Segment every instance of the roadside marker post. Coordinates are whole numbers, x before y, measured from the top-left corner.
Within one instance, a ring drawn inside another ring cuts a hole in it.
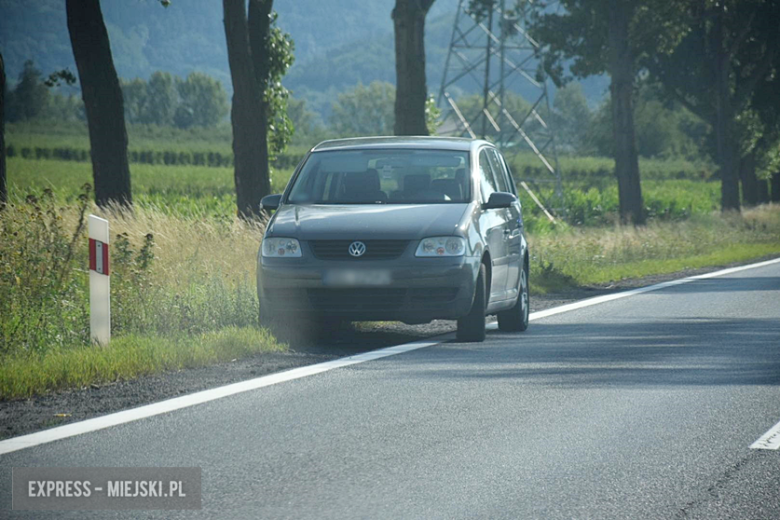
[[[109,246],[109,224],[107,220],[93,215],[89,215],[88,222],[89,248],[90,319],[90,325],[92,341],[101,345],[107,345],[110,340],[110,279]]]

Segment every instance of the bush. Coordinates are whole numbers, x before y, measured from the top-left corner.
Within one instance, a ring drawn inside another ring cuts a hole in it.
[[[87,185],[79,197],[75,226],[66,230],[61,208],[57,207],[51,190],[46,190],[39,196],[29,194],[24,203],[9,205],[0,216],[0,314],[4,318],[0,322],[0,355],[13,351],[32,352],[73,343],[85,343],[88,339],[88,319],[87,310],[83,303],[87,297],[86,276],[77,266],[84,265],[86,252],[82,246],[85,230],[85,217],[89,196],[89,189]]]

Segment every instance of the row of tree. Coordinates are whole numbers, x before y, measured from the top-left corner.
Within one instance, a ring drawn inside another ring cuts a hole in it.
[[[718,164],[722,182],[721,199],[723,211],[740,210],[740,176],[748,194],[756,183],[756,164],[769,161],[773,150],[777,150],[780,119],[774,94],[780,90],[780,2],[768,0],[558,0],[563,9],[550,13],[539,3],[533,33],[551,49],[544,64],[547,71],[558,84],[565,81],[563,60],[574,60],[569,72],[579,77],[607,72],[611,78],[611,112],[614,154],[619,187],[621,216],[625,221],[644,222],[644,217],[637,155],[635,109],[637,80],[644,71],[669,99],[682,105],[712,128],[711,154]]]
[[[120,80],[126,122],[185,128],[196,126],[213,127],[224,120],[229,111],[228,95],[219,81],[203,73],[193,72],[184,79],[159,71],[152,74],[148,81],[138,78],[131,80]],[[14,87],[7,92],[5,103],[5,117],[7,122],[13,122],[43,119],[62,121],[85,120],[83,100],[74,95],[66,96],[52,90],[54,79],[45,79],[32,61],[27,61]]]
[[[205,74],[198,72],[192,72],[184,80],[169,73],[159,71],[152,74],[148,81],[139,78],[129,81],[121,81],[126,122],[130,123],[153,124],[163,126],[173,126],[185,129],[195,126],[206,127],[214,127],[226,117],[229,111],[227,94],[219,81]]]

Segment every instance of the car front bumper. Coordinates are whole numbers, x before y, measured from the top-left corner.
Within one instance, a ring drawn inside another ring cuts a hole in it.
[[[261,306],[270,306],[274,314],[340,317],[355,321],[395,320],[410,323],[422,323],[437,319],[456,319],[468,314],[473,301],[475,284],[481,260],[477,257],[407,258],[388,261],[324,261],[313,258],[260,258],[258,265],[258,290]]]

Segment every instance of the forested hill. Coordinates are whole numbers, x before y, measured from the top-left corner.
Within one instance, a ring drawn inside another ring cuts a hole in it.
[[[273,5],[279,13],[278,23],[295,41],[296,62],[284,82],[297,96],[307,99],[310,107],[327,112],[337,93],[353,86],[359,81],[365,84],[375,80],[394,82],[395,78],[391,13],[395,0],[277,0]],[[156,70],[168,71],[183,77],[193,70],[204,72],[220,80],[228,91],[232,91],[229,73],[223,24],[222,3],[216,0],[173,0],[168,8],[161,7],[159,0],[103,0],[101,4],[109,32],[115,63],[120,77],[128,79],[138,77],[147,78]],[[26,60],[32,59],[44,75],[66,67],[75,71],[66,24],[64,0],[0,0],[0,48],[5,58],[9,83],[16,80]],[[429,90],[436,93],[440,82],[458,0],[436,0],[427,19],[427,61]],[[585,95],[593,102],[603,95],[603,82],[585,82]]]
[[[166,70],[182,76],[195,69],[212,74],[224,81],[229,78],[223,25],[222,4],[216,0],[173,0],[169,8],[163,8],[158,0],[103,0],[101,4],[109,31],[116,66],[121,77],[148,77],[154,70]],[[296,56],[299,64],[336,47],[351,43],[353,47],[363,47],[358,42],[369,40],[376,35],[392,34],[391,12],[394,0],[277,0],[274,7],[279,13],[279,25],[294,38],[296,46]],[[25,60],[32,59],[43,72],[74,66],[67,32],[64,0],[0,0],[0,47],[6,60],[9,79],[14,80],[21,70]],[[458,0],[437,0],[430,14],[433,18],[454,12]]]

